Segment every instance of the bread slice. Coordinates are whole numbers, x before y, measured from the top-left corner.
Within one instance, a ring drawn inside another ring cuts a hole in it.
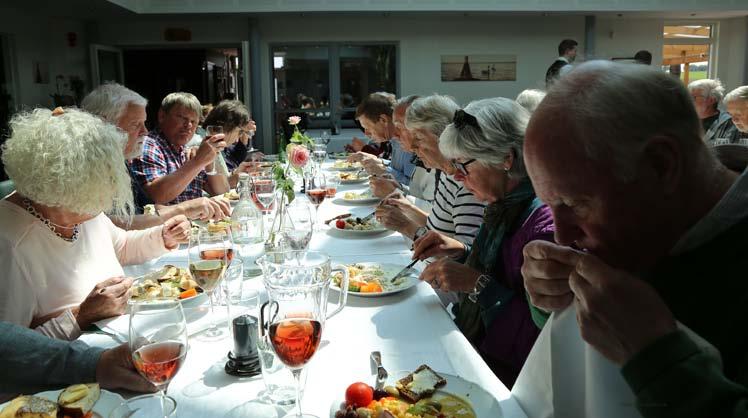
[[[98,384],[94,383],[92,384],[79,384],[68,387],[61,392],[58,398],[58,403],[63,414],[75,418],[82,417],[92,410],[94,405],[98,400],[100,396],[100,388]]]
[[[32,396],[21,396],[12,400],[0,413],[0,418],[56,418],[58,413],[58,407],[56,403],[40,397]]]
[[[414,403],[423,398],[429,397],[435,392],[437,388],[444,386],[448,382],[444,378],[435,372],[426,364],[419,366],[414,372],[397,381],[396,386],[401,396],[407,400]]]

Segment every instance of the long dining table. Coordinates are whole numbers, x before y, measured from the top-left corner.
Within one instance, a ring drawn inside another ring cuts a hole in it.
[[[456,326],[437,294],[428,284],[421,282],[407,290],[383,297],[364,298],[351,294],[343,311],[325,322],[320,348],[306,367],[306,382],[302,403],[303,411],[322,418],[331,416],[332,405],[343,399],[346,387],[353,382],[362,381],[373,385],[375,380],[369,359],[371,351],[380,350],[384,367],[390,371],[411,371],[424,364],[441,373],[457,376],[482,388],[496,399],[500,410],[489,412],[492,417],[524,418],[525,414],[511,395]],[[260,375],[249,378],[238,378],[224,373],[228,352],[233,348],[233,338],[209,342],[190,337],[186,360],[168,388],[168,394],[178,401],[177,417],[280,417],[292,409],[271,404],[261,398],[265,387]],[[388,232],[371,236],[346,236],[323,225],[321,230],[314,233],[308,249],[326,252],[334,263],[376,262],[406,266],[411,260],[410,244],[400,233]],[[353,205],[341,200],[346,191],[360,192],[369,188],[367,183],[340,186],[336,198],[324,201],[319,208],[318,223],[348,211],[357,217],[372,213],[377,203]],[[144,271],[167,263],[187,268],[187,250],[182,248],[146,265],[130,267],[129,271]],[[89,333],[80,337],[91,345],[112,346],[127,339],[124,335]],[[337,292],[330,290],[329,311],[337,300]],[[251,282],[259,291],[263,288],[261,276]],[[207,311],[207,302],[201,306],[188,308]],[[329,173],[331,161],[322,165]],[[306,199],[303,195],[297,194],[297,198]],[[125,398],[134,394],[122,393]]]

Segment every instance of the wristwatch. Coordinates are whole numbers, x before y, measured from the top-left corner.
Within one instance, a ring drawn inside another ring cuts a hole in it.
[[[415,232],[413,237],[413,241],[416,241],[428,232],[428,228],[425,226],[420,226]]]
[[[476,303],[478,297],[481,292],[489,283],[491,281],[491,277],[485,274],[481,274],[478,278],[474,287],[472,291],[468,295],[469,300],[474,303]]]

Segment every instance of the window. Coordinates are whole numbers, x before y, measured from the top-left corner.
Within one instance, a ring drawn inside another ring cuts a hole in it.
[[[301,116],[300,128],[304,130],[336,130],[342,128],[355,128],[357,125],[354,119],[355,109],[365,95],[378,91],[397,93],[396,70],[396,45],[367,43],[357,44],[328,43],[313,45],[271,45],[274,101],[274,119],[276,135],[282,134],[287,138],[290,134],[290,128],[286,122],[288,117],[294,115]]]
[[[713,63],[715,62],[713,58],[714,53],[713,49],[715,37],[713,25],[668,25],[664,26],[664,35],[663,58],[662,66],[663,70],[677,76],[687,84],[692,81],[710,77],[714,72]]]

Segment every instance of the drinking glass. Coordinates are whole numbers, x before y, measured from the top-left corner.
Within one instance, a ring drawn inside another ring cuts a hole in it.
[[[318,212],[320,204],[325,200],[326,194],[326,180],[324,175],[320,173],[310,173],[306,180],[306,194],[309,200],[315,207],[315,217],[314,215],[315,230],[318,230],[317,224]]]
[[[337,172],[327,176],[326,177],[326,188],[325,186],[326,194],[326,198],[335,198],[337,190],[341,183],[341,180]]]
[[[129,339],[129,346],[134,367],[143,377],[158,388],[158,395],[161,401],[162,417],[169,416],[169,405],[173,404],[176,409],[176,400],[166,396],[167,386],[179,370],[185,359],[188,347],[188,340],[185,317],[180,301],[169,298],[158,298],[152,300],[137,302],[130,305]]]
[[[270,213],[274,204],[276,187],[276,182],[274,177],[270,173],[264,172],[257,172],[251,174],[252,199],[259,210],[264,214]]]
[[[142,395],[128,399],[122,403],[110,413],[109,418],[171,418],[176,416],[176,401],[172,398],[168,396],[162,399],[157,398],[152,395]],[[96,413],[94,416],[98,416]]]
[[[296,395],[297,415],[290,415],[300,418],[313,416],[302,413],[301,396],[303,388],[301,376],[303,369],[319,348],[324,321],[341,311],[346,303],[348,282],[347,270],[343,268],[336,268],[343,276],[337,310],[327,314],[327,302],[332,270],[329,257],[323,253],[311,251],[269,252],[259,260],[264,272],[264,284],[268,291],[268,302],[261,311],[261,324],[268,324],[267,336],[276,355],[292,373],[296,382]]]
[[[189,245],[188,256],[189,269],[194,280],[208,293],[210,305],[211,325],[201,336],[204,340],[218,340],[227,336],[228,332],[217,327],[214,320],[215,291],[223,280],[226,268],[230,265],[234,252],[230,237],[230,228],[226,227],[212,230],[202,229],[191,236]]]
[[[218,134],[223,134],[224,132],[223,126],[217,125],[207,125],[206,130],[207,135],[206,139]],[[205,174],[210,175],[217,175],[217,170],[216,168],[219,163],[220,165],[218,154],[216,156],[213,163],[212,170],[211,170]],[[216,151],[219,152],[221,151]]]
[[[311,239],[314,228],[313,212],[311,206],[306,202],[302,200],[294,200],[291,204],[287,205],[286,210],[287,217],[284,223],[282,231],[282,242],[285,248],[289,250],[306,250]]]
[[[319,143],[321,144],[313,144],[313,151],[312,156],[313,160],[317,165],[318,169],[321,169],[322,164],[327,157],[327,145]]]
[[[328,130],[322,130],[320,137],[321,141],[323,144],[327,145],[330,143],[331,137],[330,139],[330,134]]]

